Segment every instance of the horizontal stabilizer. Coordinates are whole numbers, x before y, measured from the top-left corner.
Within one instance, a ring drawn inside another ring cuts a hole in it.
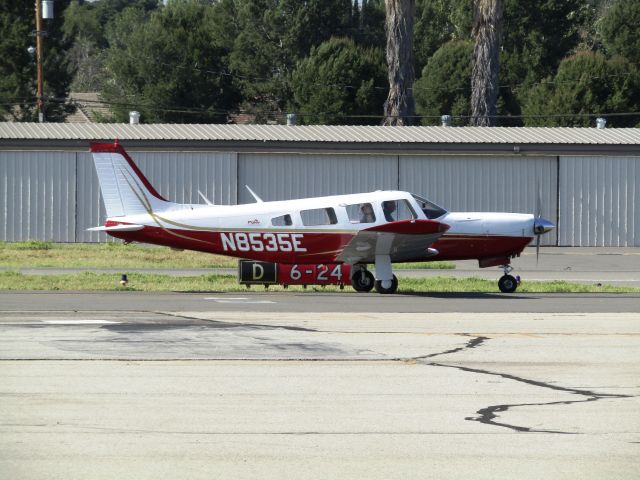
[[[87,231],[95,231],[116,232],[129,232],[142,230],[144,227],[143,225],[129,224],[121,224],[119,225],[103,226],[88,228]]]

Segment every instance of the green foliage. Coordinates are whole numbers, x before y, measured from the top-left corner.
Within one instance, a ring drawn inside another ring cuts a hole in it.
[[[386,44],[385,23],[385,9],[384,0],[362,0],[358,22],[354,32],[352,36],[358,45],[384,48]]]
[[[526,118],[526,126],[593,126],[595,119],[587,117],[567,117],[545,118],[549,113],[570,115],[575,114],[584,114],[601,115],[606,117],[605,113],[636,111],[640,110],[640,75],[637,68],[620,56],[609,60],[599,53],[581,52],[563,61],[560,65],[556,74],[552,79],[537,86],[530,93],[524,108],[525,115],[540,115],[542,118]],[[609,125],[620,127],[633,126],[637,119],[633,117],[609,117]]]
[[[638,64],[640,63],[640,0],[619,0],[607,11],[600,24],[601,32],[606,49],[611,53],[625,57],[632,62]]]
[[[439,124],[440,116],[446,114],[469,117],[470,113],[471,83],[471,60],[473,49],[472,41],[450,41],[437,50],[423,70],[421,78],[414,83],[414,94],[417,106],[417,112],[421,115],[434,117],[422,119],[423,125],[434,125]],[[457,125],[465,124],[467,120],[456,120]]]
[[[313,47],[334,36],[348,35],[353,28],[351,0],[310,0],[303,2],[296,0],[237,0],[236,5],[236,21],[239,26],[230,59],[230,70],[238,80],[245,103],[245,108],[258,114],[258,120],[265,120],[269,113],[282,113],[292,97],[290,75],[297,61],[307,56]]]
[[[582,25],[589,20],[589,9],[584,9],[585,0],[547,0],[543,2],[536,0],[504,0],[503,51],[501,55],[501,81],[514,85],[521,83],[533,83],[554,73],[561,61],[580,41],[579,31]]]
[[[106,32],[110,23],[127,7],[137,8],[147,12],[157,8],[160,4],[158,0],[98,0],[94,2],[87,2],[83,0],[73,0],[66,11],[62,28],[65,40],[74,43],[67,56],[71,68],[74,73],[74,78],[71,86],[73,92],[94,92],[102,90],[108,74],[105,67],[105,50],[108,46]]]
[[[472,0],[416,0],[416,16],[414,30],[414,53],[417,72],[422,70],[436,50],[451,40],[467,39],[470,35],[472,19]]]
[[[377,124],[382,113],[382,106],[387,94],[386,89],[379,86],[386,84],[386,72],[384,54],[380,48],[368,48],[357,46],[353,40],[341,38],[334,38],[312,49],[310,56],[299,63],[292,77],[295,107],[304,114],[303,123],[338,124]],[[370,115],[374,118],[357,117],[361,115]]]
[[[92,2],[87,2],[83,0],[73,0],[66,11],[62,30],[66,39],[82,38],[91,41],[98,49],[105,49],[108,45],[105,34],[107,25],[126,8],[131,7],[148,12],[157,8],[160,4],[159,0],[99,0]]]
[[[500,87],[498,109],[499,114],[507,114],[519,115],[524,98],[531,86],[544,78],[554,74],[559,64],[581,42],[581,32],[585,24],[592,20],[593,9],[583,0],[548,0],[541,2],[534,0],[504,0],[504,19],[502,49],[500,56]]]
[[[224,74],[224,60],[228,53],[215,36],[214,8],[205,0],[177,0],[169,3],[166,7],[150,12],[134,7],[125,9],[110,25],[107,33],[108,49],[106,53],[106,65],[112,76],[102,91],[102,98],[111,104],[117,120],[125,121],[129,110],[134,109],[140,111],[144,122],[178,122],[191,123],[224,121],[228,110],[232,109],[238,100],[238,95],[229,77]]]
[[[12,119],[19,121],[37,121],[36,97],[37,93],[36,74],[36,58],[28,53],[27,49],[31,46],[36,47],[34,3],[26,1],[0,0],[0,105],[0,113],[9,113]],[[57,0],[55,4],[55,17],[51,20],[43,20],[43,29],[46,33],[43,39],[43,67],[45,110],[45,118],[49,121],[61,120],[69,110],[62,100],[66,98],[71,80],[71,75],[65,53],[70,44],[63,38],[61,30],[64,14],[70,0]]]

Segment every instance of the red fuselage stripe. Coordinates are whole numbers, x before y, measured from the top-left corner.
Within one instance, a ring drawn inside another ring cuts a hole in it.
[[[334,263],[338,256],[356,233],[332,232],[306,232],[302,230],[296,232],[258,231],[232,232],[180,230],[146,226],[143,230],[132,232],[108,232],[113,236],[124,240],[148,243],[260,261],[287,263]],[[530,242],[532,238],[490,235],[445,235],[429,247],[437,249],[440,253],[433,257],[416,258],[412,261],[429,261],[475,259],[504,256],[509,257],[519,254]]]

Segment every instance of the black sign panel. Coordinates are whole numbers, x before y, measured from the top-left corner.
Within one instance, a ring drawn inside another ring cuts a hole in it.
[[[240,260],[238,273],[239,277],[239,283],[244,285],[253,284],[277,284],[277,265],[276,263],[247,260]]]

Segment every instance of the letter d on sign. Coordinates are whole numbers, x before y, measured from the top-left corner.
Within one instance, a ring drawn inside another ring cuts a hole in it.
[[[264,270],[263,266],[257,263],[253,263],[252,268],[252,280],[257,281],[262,279],[264,275]]]
[[[277,284],[277,264],[269,262],[263,262],[248,260],[240,260],[239,262],[238,277],[239,283],[244,285],[259,284]]]

